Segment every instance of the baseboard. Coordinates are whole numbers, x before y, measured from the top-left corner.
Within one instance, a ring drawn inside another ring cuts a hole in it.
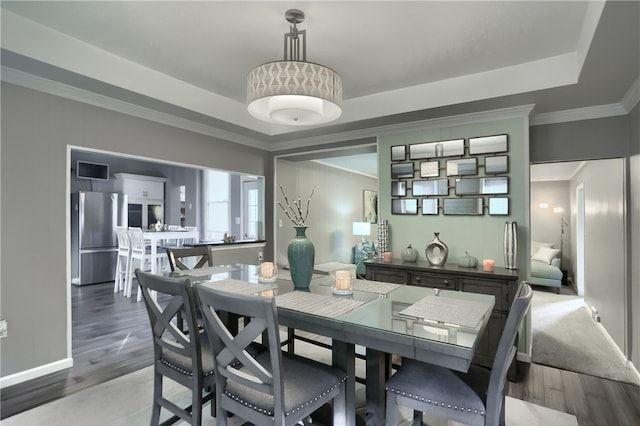
[[[635,377],[636,383],[640,385],[640,373],[631,360],[628,359],[616,343],[611,337],[603,325],[599,322],[594,321],[596,325],[601,332],[609,343],[613,348],[615,352],[626,367],[626,368],[630,370]]]
[[[17,373],[4,377],[0,377],[0,389],[14,385],[65,369],[71,368],[73,365],[73,358],[67,358]]]

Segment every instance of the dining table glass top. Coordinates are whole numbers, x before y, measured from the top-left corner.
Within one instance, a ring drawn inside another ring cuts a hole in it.
[[[198,276],[196,270],[171,272],[172,276],[188,277],[194,285],[205,285],[227,291],[237,289],[238,293],[260,295],[264,297],[275,297],[277,309],[288,309],[304,316],[315,317],[330,324],[361,329],[369,329],[372,333],[395,334],[403,338],[409,337],[420,340],[471,349],[475,346],[487,323],[495,302],[495,296],[458,291],[436,290],[431,288],[360,280],[355,281],[352,295],[345,296],[333,294],[330,275],[314,276],[308,290],[295,290],[289,274],[284,274],[274,282],[264,283],[259,281],[257,266],[235,264],[203,269],[204,275]],[[250,288],[255,286],[255,292]]]

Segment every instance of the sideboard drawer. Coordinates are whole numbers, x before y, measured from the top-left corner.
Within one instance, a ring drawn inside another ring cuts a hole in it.
[[[460,280],[460,290],[466,292],[485,294],[493,295],[495,298],[494,311],[509,311],[510,307],[510,302],[508,299],[508,290],[509,282],[494,281],[481,280],[464,278]]]
[[[448,276],[444,276],[441,274],[430,274],[410,272],[409,277],[409,284],[419,286],[439,288],[451,290],[457,290],[457,282],[456,278]]]
[[[367,268],[367,280],[386,282],[401,284],[406,284],[407,280],[406,273],[402,271],[371,268]]]

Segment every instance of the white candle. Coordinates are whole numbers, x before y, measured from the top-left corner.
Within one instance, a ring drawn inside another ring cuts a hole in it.
[[[335,285],[337,290],[347,290],[351,289],[351,275],[349,271],[336,271],[335,276]]]
[[[264,278],[272,278],[274,274],[274,267],[273,262],[263,262],[261,266],[261,277]]]

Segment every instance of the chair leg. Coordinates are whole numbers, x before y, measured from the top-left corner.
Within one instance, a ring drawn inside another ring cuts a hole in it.
[[[287,351],[290,355],[295,353],[295,329],[293,328],[288,328],[287,331],[287,338],[288,342],[287,347]]]
[[[191,422],[192,426],[200,426],[202,418],[202,391],[201,386],[195,386],[192,390],[192,399]]]
[[[423,414],[421,411],[417,410],[413,410],[413,415],[412,426],[422,426],[423,424]]]
[[[154,388],[153,399],[152,416],[150,424],[153,425],[158,425],[160,416],[161,407],[159,402],[162,398],[163,378],[161,374],[154,372]]]
[[[119,254],[118,254],[117,258],[116,267],[116,271],[114,283],[114,293],[116,293],[120,290],[121,286],[121,258]]]
[[[347,402],[346,383],[347,382],[343,381],[340,386],[340,391],[338,395],[333,399],[333,425],[340,425],[347,424]]]
[[[134,268],[133,262],[133,258],[131,256],[128,260],[128,265],[126,269],[125,297],[131,297],[132,285],[132,280]]]
[[[386,408],[385,425],[390,426],[397,425],[397,417],[396,419],[398,409],[397,402],[395,395],[387,390],[386,395]]]

